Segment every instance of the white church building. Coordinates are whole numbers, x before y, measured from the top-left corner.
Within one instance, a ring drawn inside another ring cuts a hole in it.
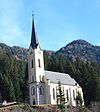
[[[35,28],[34,23],[34,19],[33,17],[32,26],[31,42],[30,44],[28,56],[28,68],[29,86],[29,92],[30,104],[32,105],[51,104],[56,104],[57,100],[56,95],[56,89],[58,86],[58,81],[60,81],[64,92],[67,104],[72,104],[74,106],[76,105],[75,100],[75,98],[77,94],[77,92],[81,92],[80,93],[83,99],[83,94],[82,89],[76,81],[72,78],[71,78],[69,74],[62,73],[50,71],[44,70],[44,64],[43,51],[40,47],[40,45],[36,36]]]

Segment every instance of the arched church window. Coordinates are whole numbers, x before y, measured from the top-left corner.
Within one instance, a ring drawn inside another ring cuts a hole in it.
[[[35,87],[33,85],[31,88],[31,95],[35,95]]]
[[[33,69],[33,60],[31,60],[31,66]]]
[[[55,101],[55,89],[53,87],[53,98]]]
[[[38,61],[38,67],[41,67],[40,60],[39,58]]]
[[[73,89],[73,98],[75,101],[75,91]]]
[[[44,95],[44,88],[41,86],[40,85],[39,91],[40,95]]]
[[[34,76],[32,74],[32,82],[34,82]]]
[[[69,101],[69,97],[68,90],[66,90],[66,95],[67,101]]]

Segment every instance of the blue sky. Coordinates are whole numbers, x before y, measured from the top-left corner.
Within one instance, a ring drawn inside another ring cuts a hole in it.
[[[0,43],[6,43],[7,45],[14,46],[19,46],[27,48],[29,47],[31,37],[31,33],[32,13],[32,9],[35,15],[35,24],[37,36],[39,40],[41,48],[43,49],[54,50],[54,51],[58,50],[70,42],[77,39],[83,39],[95,45],[100,45],[100,0],[0,0]]]

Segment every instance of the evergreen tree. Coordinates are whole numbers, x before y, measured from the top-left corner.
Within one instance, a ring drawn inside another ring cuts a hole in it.
[[[11,80],[11,78],[9,79],[8,88],[9,100],[10,101],[16,101],[15,92],[15,90],[13,84]]]
[[[58,71],[57,66],[58,68],[58,60],[56,56],[55,55],[51,55],[51,56],[48,62],[48,70],[53,71]]]
[[[77,95],[75,99],[76,103],[77,106],[81,106],[82,108],[83,100],[80,93],[79,92],[78,90]]]
[[[25,72],[27,68],[26,67],[26,62],[17,60],[12,56],[5,52],[1,51],[0,52],[0,91],[2,99],[2,100],[11,101],[23,101],[23,103],[28,96],[29,95],[24,93],[27,93],[28,90],[27,89],[26,90],[27,86],[28,77],[26,77],[26,73]]]
[[[100,77],[97,77],[96,82],[97,82],[96,91],[96,101],[99,102],[100,102]]]
[[[56,89],[56,94],[57,104],[58,108],[63,109],[65,108],[65,97],[64,90],[62,89],[60,81],[58,81],[58,87]]]

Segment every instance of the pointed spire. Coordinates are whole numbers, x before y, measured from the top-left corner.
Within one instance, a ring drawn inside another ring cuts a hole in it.
[[[34,49],[35,47],[36,49],[39,44],[38,40],[36,36],[35,28],[34,23],[34,14],[32,14],[32,31],[31,38],[31,42],[30,46]]]

